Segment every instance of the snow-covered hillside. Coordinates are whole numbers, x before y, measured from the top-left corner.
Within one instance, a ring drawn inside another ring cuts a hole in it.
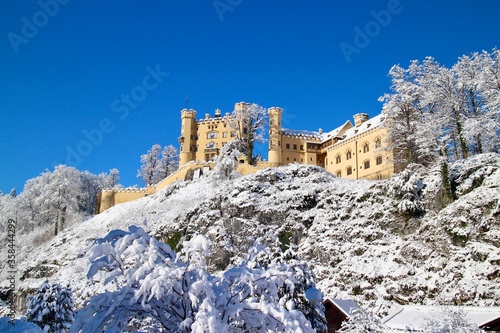
[[[453,164],[449,169],[453,199],[447,194],[442,182],[442,170],[440,166],[430,169],[414,166],[408,171],[385,181],[355,181],[337,178],[318,167],[295,165],[261,171],[254,175],[226,180],[207,177],[190,182],[177,183],[149,197],[116,206],[80,224],[68,228],[51,241],[35,249],[17,238],[19,258],[23,261],[17,263],[18,281],[16,286],[21,295],[32,292],[46,279],[71,286],[77,308],[94,293],[104,290],[104,286],[86,278],[89,265],[87,253],[96,238],[104,237],[109,231],[135,225],[142,227],[151,235],[174,246],[200,233],[212,240],[212,255],[208,263],[213,271],[223,269],[240,259],[257,237],[273,233],[286,245],[290,241],[299,245],[299,255],[313,264],[318,280],[318,286],[326,296],[354,298],[366,307],[373,307],[379,313],[385,313],[393,302],[404,304],[439,304],[500,305],[500,154],[486,154]],[[2,287],[9,287],[2,271]]]

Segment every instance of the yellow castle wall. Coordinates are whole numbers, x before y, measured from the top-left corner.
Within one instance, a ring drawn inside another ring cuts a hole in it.
[[[328,163],[325,168],[333,174],[341,177],[355,179],[368,179],[372,180],[389,178],[394,172],[394,167],[392,163],[392,156],[391,152],[384,149],[384,143],[387,136],[387,130],[382,127],[376,127],[352,138],[337,143],[327,149],[327,153]],[[376,140],[380,140],[381,146],[376,147]],[[348,175],[348,168],[351,168],[352,173]],[[351,152],[351,158],[348,160],[348,152]],[[369,161],[369,166],[364,163]],[[338,161],[337,157],[340,157],[340,161]],[[367,144],[367,149],[364,148]]]

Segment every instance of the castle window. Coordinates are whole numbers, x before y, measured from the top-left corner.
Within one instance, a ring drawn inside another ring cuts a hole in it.
[[[207,139],[216,139],[218,137],[218,133],[214,131],[212,132],[208,132],[207,135]]]
[[[295,143],[293,146],[294,151],[295,150],[297,150],[297,146]]]
[[[337,155],[335,159],[336,159],[336,164],[342,163],[341,162],[341,156],[339,155]]]
[[[349,149],[346,153],[346,160],[348,160],[352,158],[352,153]]]
[[[301,151],[304,150],[304,146],[302,145],[300,145],[300,149]]]
[[[245,128],[243,128],[243,132],[244,134],[248,134],[248,130],[245,126]]]
[[[289,157],[287,157],[287,161],[289,161]]]
[[[369,145],[368,143],[364,143],[363,146],[363,152],[365,153],[369,152]]]
[[[223,138],[227,138],[227,132],[222,132],[222,136]]]
[[[286,149],[290,149],[290,144],[287,143],[286,145]]]
[[[351,175],[352,173],[352,167],[347,167],[346,171],[347,175]]]
[[[375,141],[375,146],[376,148],[380,148],[382,146],[381,141],[380,137],[379,139],[378,137]]]
[[[370,161],[368,160],[364,162],[364,167],[365,169],[369,169],[370,167]]]
[[[279,140],[278,142],[278,147],[282,146],[281,145],[281,142]]]
[[[294,158],[294,162],[296,162],[296,158]]]
[[[382,156],[377,156],[376,159],[376,165],[380,165],[383,163],[383,159]]]
[[[336,171],[336,175],[337,177],[341,177],[341,170],[337,170],[339,171]]]

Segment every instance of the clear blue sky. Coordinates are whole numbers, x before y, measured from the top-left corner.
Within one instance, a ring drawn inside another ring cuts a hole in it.
[[[1,1],[0,7],[0,190],[6,194],[15,186],[20,193],[25,181],[60,163],[97,173],[118,167],[123,185],[141,184],[136,176],[140,157],[155,143],[176,145],[180,130],[180,111],[189,95],[189,107],[197,110],[200,117],[219,108],[224,112],[231,112],[236,101],[256,102],[264,107],[279,106],[285,109],[284,122],[287,128],[331,130],[360,111],[374,116],[381,111],[381,103],[376,99],[389,89],[388,70],[395,64],[408,65],[411,60],[431,55],[445,65],[451,65],[463,54],[500,47],[500,0],[456,1],[309,1],[219,0],[217,10],[213,1],[175,0],[104,1],[43,0],[38,1]],[[358,49],[347,56],[340,45]],[[94,135],[92,144],[84,135],[84,130]],[[68,151],[85,152],[68,159]],[[127,101],[122,96],[133,94],[136,99]],[[369,35],[364,40],[359,36],[359,30]]]

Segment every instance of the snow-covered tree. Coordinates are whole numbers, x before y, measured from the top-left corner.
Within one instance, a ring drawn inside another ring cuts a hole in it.
[[[428,333],[452,333],[456,332],[467,333],[476,333],[483,332],[477,326],[469,322],[466,317],[466,313],[461,309],[455,309],[448,307],[444,307],[435,315],[431,317],[427,318],[426,322],[424,326],[423,332]]]
[[[151,186],[157,183],[158,181],[157,175],[161,167],[161,163],[159,157],[161,153],[161,146],[158,144],[154,144],[148,151],[146,154],[141,155],[140,159],[141,163],[141,167],[138,171],[137,177],[141,178],[146,185]]]
[[[382,324],[380,319],[375,315],[360,308],[361,309],[354,310],[350,317],[345,321],[343,322],[341,327],[338,332],[361,333],[384,333],[390,330]]]
[[[32,322],[40,327],[43,331],[51,333],[59,333],[68,332],[74,320],[74,311],[73,306],[72,293],[70,289],[61,287],[59,284],[51,284],[46,280],[39,288],[34,296],[30,297],[27,306],[27,311],[26,316],[28,321]]]
[[[280,256],[269,261],[264,265],[258,264],[256,259],[263,248],[259,246],[252,248],[245,260],[225,271],[212,275],[208,273],[205,258],[209,253],[210,242],[199,234],[183,244],[181,253],[177,254],[167,245],[146,234],[143,229],[131,226],[128,231],[118,230],[112,231],[104,238],[97,241],[90,251],[92,263],[87,276],[94,279],[104,278],[106,283],[114,283],[114,291],[94,296],[83,310],[79,312],[72,328],[74,332],[122,332],[131,322],[149,320],[150,326],[157,330],[181,332],[255,332],[259,331],[314,332],[312,325],[301,309],[298,299],[303,298],[304,289],[314,287],[314,282],[308,279],[312,276],[303,262],[288,264]],[[320,306],[314,313],[319,319],[312,316],[319,332],[323,332],[324,314]]]
[[[33,220],[36,220],[39,224],[52,224],[54,227],[54,234],[57,235],[59,231],[63,229],[69,216],[73,216],[79,213],[82,202],[86,199],[87,193],[82,193],[82,185],[80,173],[77,169],[63,165],[58,165],[53,172],[47,171],[35,178],[31,179],[26,182],[24,190],[22,194],[24,203],[24,208],[31,210]]]
[[[120,177],[118,169],[114,168],[107,173],[103,172],[98,175],[93,174],[88,171],[81,172],[82,193],[85,193],[84,200],[83,199],[81,210],[85,212],[89,215],[95,214],[95,209],[96,201],[98,194],[104,189],[110,189],[119,188],[118,182]]]
[[[387,148],[394,151],[394,162],[401,165],[406,165],[410,163],[426,163],[434,156],[435,144],[428,144],[425,146],[419,146],[419,129],[420,119],[424,116],[419,104],[420,94],[420,90],[417,83],[418,77],[418,62],[413,62],[409,68],[405,69],[398,65],[393,66],[389,73],[392,82],[391,89],[395,92],[392,94],[386,94],[378,100],[385,102],[384,109],[388,119],[386,122],[388,129],[388,144]]]
[[[497,152],[500,147],[500,52],[495,48],[492,53],[482,52],[460,57],[457,63],[450,68],[441,65],[433,57],[427,57],[421,62],[413,60],[407,70],[396,64],[389,73],[392,81],[391,89],[394,93],[385,95],[379,99],[385,103],[384,108],[388,115],[387,127],[389,134],[389,148],[394,150],[397,161],[406,158],[407,163],[425,163],[433,160],[436,153],[447,158],[451,161],[465,158],[472,154],[479,154],[483,152]]]
[[[478,89],[481,95],[484,100],[483,109],[480,126],[477,131],[481,131],[481,142],[483,152],[500,152],[500,50],[495,48],[491,53],[484,51],[480,54],[475,54],[474,57],[480,63],[479,67],[481,68],[479,75]]]
[[[178,156],[176,148],[170,145],[163,148],[163,150],[159,144],[154,144],[148,151],[146,154],[141,155],[141,167],[138,171],[137,177],[140,177],[146,185],[150,186],[155,185],[177,169],[178,165]]]
[[[225,179],[236,178],[236,169],[238,165],[238,160],[240,156],[244,154],[245,148],[243,143],[238,139],[234,139],[227,144],[223,146],[219,155],[217,161],[216,165],[212,174],[212,177],[217,181]]]
[[[235,108],[229,121],[229,125],[235,133],[237,139],[244,143],[247,154],[248,163],[252,165],[253,159],[253,150],[255,142],[265,142],[264,131],[267,118],[267,110],[255,103],[244,103],[242,107],[239,103],[236,108]]]
[[[141,228],[131,226],[128,231],[116,230],[109,233],[105,238],[98,240],[96,244],[90,251],[91,266],[88,273],[88,278],[96,278],[101,268],[110,273],[105,283],[114,283],[116,291],[103,293],[92,298],[86,308],[78,313],[75,321],[74,330],[84,332],[100,332],[105,329],[109,332],[122,332],[132,319],[145,320],[152,320],[154,326],[170,331],[188,331],[193,319],[195,310],[204,297],[205,288],[203,284],[207,279],[207,272],[181,261],[168,245],[162,243],[151,237]]]
[[[399,202],[397,207],[399,212],[408,215],[413,216],[422,214],[425,210],[421,201],[421,192],[423,188],[423,183],[417,176],[407,169],[406,169],[392,179],[393,183],[392,191]]]
[[[177,170],[179,165],[178,150],[172,145],[168,145],[163,148],[161,155],[161,166],[158,178],[164,179],[165,178]]]

